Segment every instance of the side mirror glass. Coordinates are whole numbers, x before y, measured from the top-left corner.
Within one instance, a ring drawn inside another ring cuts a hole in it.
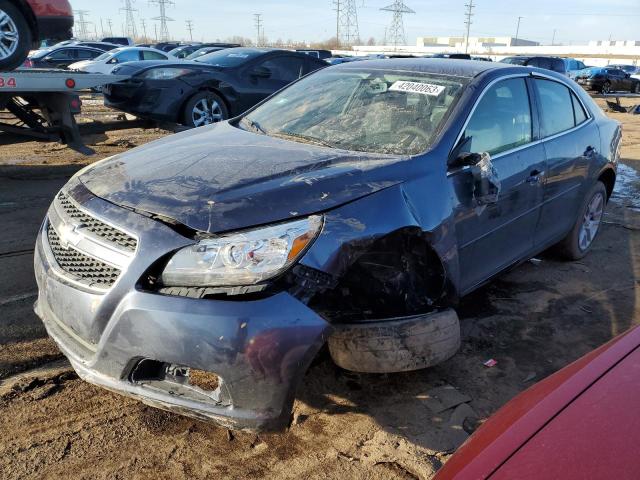
[[[472,167],[478,164],[482,159],[483,155],[479,153],[469,153],[465,152],[459,154],[449,163],[450,169],[458,169],[466,167]]]
[[[250,75],[257,78],[270,78],[272,74],[271,70],[269,68],[262,66],[258,66],[260,67],[256,67],[251,71]]]

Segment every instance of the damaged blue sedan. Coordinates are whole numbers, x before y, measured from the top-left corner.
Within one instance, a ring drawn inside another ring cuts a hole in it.
[[[568,259],[581,259],[592,247],[615,182],[621,139],[620,124],[607,118],[586,93],[568,78],[545,70],[496,63],[432,59],[394,59],[345,63],[307,76],[235,119],[177,134],[94,164],[77,173],[54,199],[36,241],[35,267],[40,292],[35,310],[82,379],[164,409],[216,422],[231,429],[275,430],[287,427],[296,390],[311,362],[325,344],[339,367],[360,372],[396,372],[430,367],[453,356],[461,344],[456,301],[502,271],[554,245]]]

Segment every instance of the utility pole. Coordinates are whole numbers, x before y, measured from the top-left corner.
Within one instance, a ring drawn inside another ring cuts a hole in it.
[[[154,25],[154,29],[155,35],[154,40],[157,44],[158,40],[158,33],[157,28],[158,26],[156,22]]]
[[[193,22],[192,20],[187,20],[186,22],[188,32],[189,30],[190,37],[190,41],[194,42],[193,41]]]
[[[415,14],[415,11],[405,5],[403,0],[394,0],[393,4],[379,10],[393,12],[392,22],[388,32],[395,49],[399,44],[406,45],[406,42],[403,19],[403,14]]]
[[[553,46],[555,45],[556,29],[554,29],[553,32],[552,40],[551,45]]]
[[[112,19],[108,18],[110,19],[107,19],[107,23],[109,27],[110,36],[112,37],[114,36],[113,33],[112,23]]]
[[[518,46],[519,32],[519,31],[521,20],[521,19],[525,17],[519,16],[518,15],[516,34],[515,39],[514,46]]]
[[[464,5],[467,7],[465,26],[466,25],[465,51],[465,53],[468,53],[469,39],[470,29],[472,22],[472,16],[474,15],[472,12],[474,7],[473,0],[469,0],[469,3]]]
[[[352,45],[359,40],[359,30],[357,12],[356,0],[334,0],[336,15],[336,36],[338,45],[342,44],[348,46]]]
[[[262,14],[254,14],[254,23],[256,30],[256,46],[258,47],[262,46],[262,39],[263,35],[261,35],[261,30],[263,33],[264,29],[262,19]]]
[[[137,36],[137,31],[134,16],[134,14],[137,10],[133,8],[133,4],[134,0],[124,0],[124,7],[120,9],[121,12],[125,12],[126,20],[126,35],[134,40]]]
[[[146,21],[145,19],[141,19],[141,24],[143,32],[144,37],[144,41],[147,42],[147,36],[146,25]]]
[[[101,32],[101,36],[104,37],[106,36],[105,33],[104,29],[103,20],[104,19],[100,18]]]
[[[168,22],[174,20],[166,15],[166,10],[168,6],[174,5],[174,2],[171,0],[150,0],[150,3],[158,6],[161,14],[157,17],[153,18],[153,20],[158,20],[160,23],[160,41],[168,41],[170,37],[168,29]]]
[[[84,17],[90,13],[85,10],[76,10],[73,14],[77,17],[78,33],[78,37],[83,40],[88,40],[88,27],[91,22],[90,22]]]

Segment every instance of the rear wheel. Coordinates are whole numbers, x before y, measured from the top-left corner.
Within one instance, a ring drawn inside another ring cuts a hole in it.
[[[607,80],[603,85],[601,88],[601,93],[606,94],[610,93],[611,91],[611,82]]]
[[[605,185],[599,180],[591,189],[586,196],[579,211],[579,216],[574,226],[565,239],[558,245],[564,257],[570,260],[578,260],[584,257],[590,250],[599,231],[607,200],[607,193]]]
[[[24,62],[27,57],[33,41],[31,30],[25,18],[19,9],[14,5],[5,0],[0,0],[0,70],[12,70],[18,67]]]
[[[198,127],[215,123],[228,119],[229,115],[227,108],[223,100],[217,95],[211,92],[200,92],[193,96],[186,104],[185,109],[183,123],[188,126],[193,127]]]
[[[640,81],[636,81],[638,82],[635,82],[632,89],[632,93],[640,94]]]

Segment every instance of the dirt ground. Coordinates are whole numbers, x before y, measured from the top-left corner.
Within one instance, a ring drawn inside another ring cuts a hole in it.
[[[308,373],[296,401],[293,426],[283,434],[230,433],[213,425],[163,412],[84,383],[74,375],[29,309],[34,297],[29,248],[34,239],[20,229],[9,230],[10,241],[0,247],[3,271],[15,272],[15,277],[0,288],[0,479],[72,478],[77,479],[318,478],[429,479],[479,424],[518,393],[640,321],[639,293],[640,263],[640,165],[640,115],[610,113],[624,125],[623,163],[616,192],[607,212],[604,226],[592,252],[581,262],[565,263],[548,254],[519,266],[463,300],[458,310],[463,334],[462,349],[453,359],[437,367],[410,373],[390,375],[353,374],[336,368],[326,356],[321,356]],[[87,159],[57,144],[26,142],[0,147],[0,165],[67,164],[87,163]],[[12,166],[0,180],[7,189],[41,198],[41,210],[69,173],[35,173],[32,180]],[[97,151],[96,160],[164,135],[163,131],[134,129],[116,132],[88,140]],[[0,220],[14,219],[17,201],[4,198],[0,187]],[[38,217],[24,221],[24,228],[37,228]],[[498,364],[488,369],[482,363],[493,357]]]

